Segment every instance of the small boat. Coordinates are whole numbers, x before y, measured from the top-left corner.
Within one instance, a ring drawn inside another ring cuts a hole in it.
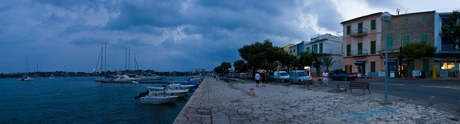
[[[19,81],[32,81],[36,79],[28,76],[24,76],[20,78]]]
[[[196,87],[200,86],[199,85],[199,83],[195,81],[188,81],[183,84],[188,85],[192,85]]]
[[[51,74],[49,78],[50,79],[54,79],[54,74]]]
[[[173,96],[184,97],[187,95],[188,91],[189,90],[174,89],[170,89],[172,88],[168,86],[170,85],[164,85],[161,87],[155,86],[149,87],[151,86],[147,87],[147,88],[152,91],[157,91],[156,93],[159,95]],[[159,91],[164,91],[162,92],[157,92]]]
[[[196,86],[195,85],[191,85],[179,84],[174,82],[170,82],[172,83],[169,83],[169,87],[170,89],[179,90],[183,90],[188,91],[192,88]]]
[[[133,84],[138,84],[140,82],[136,81],[132,81]]]
[[[171,103],[175,103],[176,99],[177,101],[178,96],[170,96],[166,95],[165,90],[164,86],[163,88],[150,88],[145,92],[138,94],[140,95],[134,98],[136,99],[140,98],[141,99],[141,103],[146,104],[158,104]],[[163,94],[162,95],[158,94],[160,93],[163,92]]]

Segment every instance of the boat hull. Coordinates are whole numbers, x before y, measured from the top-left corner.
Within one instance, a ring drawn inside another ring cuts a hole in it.
[[[160,104],[171,103],[175,103],[176,99],[177,101],[178,96],[160,96],[156,95],[158,96],[151,96],[141,97],[141,103],[146,104]]]

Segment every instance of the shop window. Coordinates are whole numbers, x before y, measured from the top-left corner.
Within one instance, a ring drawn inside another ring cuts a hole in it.
[[[441,69],[443,70],[447,70],[454,69],[455,65],[455,63],[451,62],[442,62],[441,65]]]

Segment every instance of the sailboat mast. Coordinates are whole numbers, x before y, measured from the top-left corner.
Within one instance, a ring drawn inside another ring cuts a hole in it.
[[[100,69],[101,73],[103,73],[103,68],[102,63],[104,62],[102,52],[103,54],[103,47],[101,47],[101,59],[100,57],[101,61],[100,66],[101,64]]]
[[[104,50],[104,61],[105,59],[104,64],[104,71],[108,71],[106,69],[106,64],[107,66],[106,61],[107,63],[106,56],[106,44],[108,43],[105,43]]]
[[[28,62],[28,58],[26,54],[26,58],[27,70],[27,75],[30,71],[29,64]]]

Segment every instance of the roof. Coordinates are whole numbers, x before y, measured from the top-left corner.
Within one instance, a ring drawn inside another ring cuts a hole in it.
[[[378,12],[376,13],[375,13],[363,16],[348,20],[341,22],[340,24],[346,23],[352,21],[359,19],[368,17],[376,15],[380,15],[384,12]]]

